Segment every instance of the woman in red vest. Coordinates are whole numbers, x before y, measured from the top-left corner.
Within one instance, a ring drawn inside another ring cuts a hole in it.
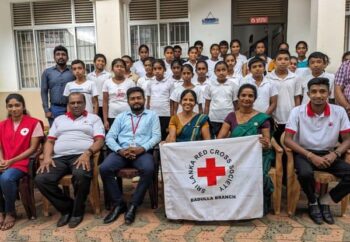
[[[34,118],[30,117],[27,113],[24,98],[18,94],[9,94],[6,99],[6,106],[8,113],[8,118],[0,122],[0,226],[1,230],[7,230],[13,227],[16,219],[15,206],[15,202],[17,194],[17,184],[19,179],[25,175],[28,171],[29,157],[37,151],[40,141],[44,134],[43,133],[42,122]]]

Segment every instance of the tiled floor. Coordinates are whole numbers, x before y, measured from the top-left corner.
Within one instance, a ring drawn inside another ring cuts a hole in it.
[[[148,199],[148,195],[144,204],[139,208],[136,220],[134,224],[130,226],[124,225],[124,221],[122,216],[115,222],[109,225],[104,225],[101,218],[96,218],[92,213],[89,207],[82,224],[74,229],[69,229],[68,227],[56,228],[56,223],[59,216],[53,208],[50,209],[53,215],[49,217],[42,217],[40,193],[36,193],[37,206],[38,212],[38,219],[33,221],[28,221],[25,217],[23,209],[20,202],[18,204],[18,213],[22,216],[12,230],[6,231],[0,231],[0,241],[4,241],[8,242],[13,241],[63,241],[67,242],[80,241],[84,242],[97,241],[107,242],[112,241],[217,241],[240,241],[244,242],[259,241],[350,241],[350,213],[343,217],[337,217],[335,226],[325,225],[317,226],[309,219],[306,213],[306,209],[305,200],[301,201],[298,207],[298,212],[295,217],[289,218],[284,212],[281,216],[276,216],[271,214],[261,219],[257,219],[244,221],[213,222],[170,221],[165,218],[163,204],[156,210],[150,209],[150,205]],[[339,214],[339,206],[336,205],[331,207],[335,214]],[[104,210],[102,217],[107,213]],[[125,184],[130,188],[130,184]]]

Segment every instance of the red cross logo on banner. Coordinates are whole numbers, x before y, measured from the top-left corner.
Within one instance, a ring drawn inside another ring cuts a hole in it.
[[[215,160],[215,158],[206,158],[206,167],[201,168],[197,168],[198,173],[198,177],[207,177],[207,180],[208,186],[212,186],[217,185],[217,176],[223,176],[226,174],[224,166],[218,167],[216,167]]]

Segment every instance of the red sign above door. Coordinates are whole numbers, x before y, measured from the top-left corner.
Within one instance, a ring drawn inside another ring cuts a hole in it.
[[[250,20],[250,24],[267,24],[268,22],[268,17],[266,16],[262,17],[251,17]]]

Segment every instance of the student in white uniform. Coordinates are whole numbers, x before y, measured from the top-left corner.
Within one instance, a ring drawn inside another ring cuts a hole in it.
[[[251,74],[251,76],[248,76],[243,79],[243,83],[248,83],[254,85],[257,89],[258,94],[254,104],[253,108],[258,111],[270,115],[275,111],[277,105],[278,95],[278,91],[276,86],[268,79],[264,76],[265,68],[265,63],[261,58],[255,57],[248,63],[248,67]]]
[[[330,103],[334,103],[334,74],[326,72],[325,69],[329,63],[329,59],[327,55],[321,52],[314,52],[309,55],[308,60],[309,70],[310,68],[310,74],[309,74],[305,76],[299,76],[299,80],[301,81],[303,95],[301,104],[307,104],[310,100],[309,96],[308,95],[308,90],[307,86],[309,81],[314,78],[317,77],[323,77],[328,79],[329,80],[330,90],[329,88],[330,93],[329,100]]]
[[[297,68],[297,64],[298,60],[296,56],[291,56],[290,59],[290,63],[288,68],[291,72],[296,73]]]
[[[98,104],[99,106],[98,115],[103,121],[103,113],[102,109],[103,99],[103,94],[102,90],[104,82],[109,79],[111,78],[111,74],[106,70],[105,69],[107,61],[105,55],[101,54],[96,54],[94,58],[94,62],[95,70],[87,75],[87,80],[93,81],[96,85],[97,90],[98,94]]]
[[[183,83],[183,81],[181,77],[182,73],[182,61],[180,60],[174,60],[171,64],[172,76],[170,77],[170,81],[171,79],[174,85],[174,89],[175,88],[182,85]]]
[[[234,55],[236,59],[236,63],[234,71],[235,72],[237,76],[243,76],[243,64],[247,62],[247,58],[246,56],[241,54],[240,52],[241,46],[241,42],[237,39],[233,39],[232,41],[231,39],[230,46],[231,54],[233,54]]]
[[[174,58],[174,48],[171,46],[166,46],[164,49],[164,61],[166,68],[165,76],[167,77],[171,77],[172,76],[171,63],[173,62]]]
[[[298,60],[296,74],[299,76],[305,76],[311,73],[308,67],[308,59],[306,55],[306,54],[308,50],[308,44],[304,41],[299,41],[296,45],[296,51]]]
[[[222,40],[222,42],[221,40],[219,44],[220,48],[220,55],[219,59],[222,60],[223,60],[225,56],[226,56],[228,52],[229,46],[228,42],[226,40]]]
[[[205,90],[206,86],[208,86],[210,82],[209,78],[207,76],[208,70],[208,66],[207,62],[203,60],[199,60],[196,65],[197,80],[193,83],[196,86],[200,87],[202,93],[203,94]],[[202,94],[202,103],[203,104],[205,104],[205,100]]]
[[[87,112],[97,114],[98,112],[98,92],[96,86],[96,84],[92,81],[86,79],[85,73],[86,71],[84,62],[80,60],[75,60],[71,62],[71,67],[73,74],[76,78],[76,80],[72,82],[68,82],[65,87],[63,94],[63,95],[67,97],[72,93],[77,93],[75,92],[83,93],[85,97],[86,105],[86,110]]]
[[[277,106],[273,115],[274,119],[276,123],[276,130],[274,136],[277,142],[279,142],[281,136],[284,131],[290,113],[292,109],[296,106],[300,105],[300,96],[302,92],[300,83],[294,73],[290,72],[288,68],[290,60],[290,55],[288,51],[284,50],[281,50],[277,52],[275,60],[276,66],[275,70],[274,70],[266,76],[269,79],[276,85],[278,92],[278,97]]]
[[[237,85],[238,86],[240,86],[241,85],[242,77],[241,75],[237,75],[235,72],[236,58],[233,54],[226,54],[224,60],[228,66],[228,73],[227,77],[229,81],[231,81]]]
[[[144,91],[146,93],[147,86],[149,82],[155,79],[153,72],[153,62],[156,60],[152,57],[147,57],[144,61],[144,68],[146,72],[146,74],[144,77],[140,77],[137,83],[137,86],[141,87]]]
[[[205,105],[204,114],[208,114],[211,122],[212,133],[217,136],[226,117],[228,113],[233,112],[235,109],[238,91],[238,86],[232,82],[227,79],[228,69],[227,64],[223,61],[219,61],[215,67],[215,72],[217,79],[210,82],[210,84],[205,88],[204,96],[206,100]]]
[[[267,71],[271,61],[272,61],[272,59],[266,55],[266,49],[265,42],[263,41],[258,41],[255,46],[255,55],[248,59],[246,63],[244,64],[243,69],[243,74],[245,77],[248,73],[249,74],[248,64],[250,60],[256,56],[257,56],[265,60],[265,71]]]
[[[206,61],[208,65],[208,75],[209,79],[213,80],[217,79],[216,78],[214,71],[215,66],[218,61],[219,61],[220,47],[218,44],[215,43],[210,46],[210,51],[211,57],[208,59]]]
[[[132,71],[133,61],[133,59],[129,56],[128,55],[124,55],[123,57],[122,55],[122,59],[125,61],[126,65],[125,77],[126,79],[130,79],[134,81],[135,83],[136,84],[139,78],[139,76],[135,73]]]
[[[198,58],[198,52],[199,54],[198,50],[196,46],[193,46],[188,49],[188,61],[183,64],[187,64],[191,65],[194,72],[193,79],[193,81],[194,83],[197,78],[197,75],[195,71],[196,65]]]
[[[111,68],[113,73],[114,73],[114,77],[105,81],[103,88],[103,112],[104,124],[106,131],[111,127],[113,122],[117,115],[121,113],[130,109],[130,108],[127,102],[127,97],[126,93],[129,88],[135,86],[135,83],[130,79],[125,79],[126,64],[124,60],[120,58],[112,60]]]
[[[138,52],[140,59],[133,64],[131,71],[138,75],[140,77],[146,76],[145,75],[146,73],[144,67],[143,62],[148,56],[149,58],[149,48],[147,45],[143,44],[139,46]]]
[[[170,100],[170,96],[174,88],[173,82],[167,77],[165,73],[166,69],[166,66],[163,60],[158,59],[153,62],[153,72],[156,78],[148,83],[146,92],[147,100],[146,108],[152,110],[156,112],[158,116],[160,121],[162,141],[166,139],[168,133],[167,129],[169,125],[170,118],[172,114],[171,110],[173,110],[172,103]]]
[[[197,103],[195,107],[194,108],[194,112],[199,113],[203,113],[202,102],[202,94],[201,89],[199,86],[195,86],[192,82],[193,75],[194,75],[192,66],[189,64],[184,64],[182,68],[182,75],[183,85],[179,86],[175,88],[171,95],[170,99],[173,101],[173,114],[181,113],[182,109],[181,105],[179,105],[181,100],[181,95],[184,90],[189,89],[193,90],[196,93],[197,97]]]

